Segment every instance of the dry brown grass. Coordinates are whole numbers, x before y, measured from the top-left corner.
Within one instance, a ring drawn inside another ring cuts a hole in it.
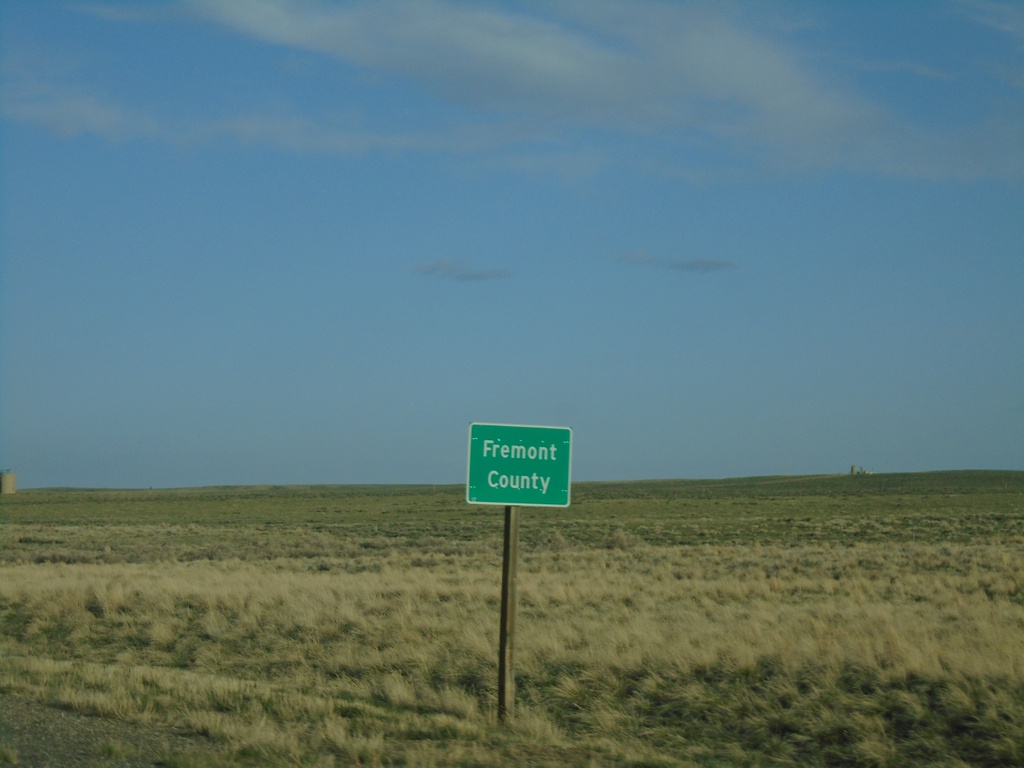
[[[342,530],[301,525],[265,527],[254,510],[247,520],[152,528],[167,546],[157,548],[137,526],[7,520],[5,533],[20,540],[18,554],[0,567],[0,689],[106,717],[177,726],[211,738],[210,761],[224,763],[466,765],[533,764],[689,764],[1012,765],[1024,760],[1024,557],[1013,527],[1021,514],[1020,495],[1007,494],[1000,508],[1012,523],[992,535],[961,535],[970,523],[922,502],[915,512],[939,519],[932,540],[899,535],[899,524],[879,518],[859,542],[839,513],[822,520],[852,540],[791,541],[781,534],[767,542],[657,543],[722,500],[695,503],[688,518],[655,499],[630,527],[573,535],[565,525],[535,529],[520,564],[516,718],[507,730],[497,725],[494,710],[499,563],[493,521],[476,516],[479,540],[445,535],[445,524],[414,515],[383,527],[373,513]],[[767,502],[747,522],[783,530]],[[84,555],[97,537],[108,541],[91,562]],[[402,534],[404,521],[425,533],[418,541]],[[887,525],[895,531],[889,541],[877,541],[873,532]],[[42,556],[59,548],[73,555],[57,562]],[[210,556],[188,559],[167,554],[200,550]],[[842,509],[842,498],[826,497],[820,503]],[[747,513],[736,501],[728,515]],[[778,517],[794,515],[781,501]]]

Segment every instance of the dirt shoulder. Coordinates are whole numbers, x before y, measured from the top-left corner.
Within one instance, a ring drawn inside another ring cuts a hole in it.
[[[201,738],[187,737],[164,729],[75,713],[16,696],[0,694],[0,765],[37,768],[147,768],[165,764],[170,755],[196,754],[209,747]]]

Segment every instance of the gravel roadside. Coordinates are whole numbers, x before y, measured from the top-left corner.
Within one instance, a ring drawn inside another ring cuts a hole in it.
[[[208,747],[201,738],[183,736],[165,729],[75,713],[16,696],[0,694],[0,766],[11,765],[33,768],[148,768],[159,765],[170,755],[194,754]]]

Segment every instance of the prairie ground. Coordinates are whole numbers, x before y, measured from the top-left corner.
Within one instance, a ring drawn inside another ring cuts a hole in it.
[[[570,509],[521,509],[515,713],[505,726],[496,721],[502,508],[468,506],[456,486],[215,488],[159,491],[26,490],[0,500],[0,695],[195,739],[188,750],[168,744],[149,758],[170,766],[257,765],[578,765],[681,766],[690,765],[1007,766],[1024,764],[1024,474],[1019,471],[576,484]],[[94,764],[107,765],[136,748],[109,742]],[[0,732],[0,763],[18,764],[18,751]]]

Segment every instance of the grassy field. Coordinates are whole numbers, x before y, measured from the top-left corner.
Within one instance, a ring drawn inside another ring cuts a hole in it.
[[[575,484],[570,509],[520,511],[519,611],[516,640],[516,712],[506,727],[496,721],[502,508],[468,506],[461,486],[215,488],[142,491],[27,490],[0,499],[0,695],[196,735],[197,751],[163,755],[164,765],[683,766],[687,765],[1024,766],[1024,472],[954,472],[921,474]],[[0,764],[19,759],[0,735]]]

